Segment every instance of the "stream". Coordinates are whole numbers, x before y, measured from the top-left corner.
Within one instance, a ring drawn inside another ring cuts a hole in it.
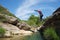
[[[33,35],[27,36],[16,36],[12,38],[0,38],[0,40],[42,40],[41,36],[39,32],[35,33],[31,34]]]

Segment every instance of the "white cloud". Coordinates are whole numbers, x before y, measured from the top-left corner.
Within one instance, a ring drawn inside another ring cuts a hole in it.
[[[40,2],[57,2],[57,0],[40,0]]]
[[[34,0],[25,0],[22,5],[17,8],[16,13],[15,15],[21,19],[29,17],[28,16],[27,14],[29,13],[33,13],[34,12],[30,7],[38,3],[40,1]]]
[[[35,12],[31,9],[33,8],[29,8],[32,6],[37,4],[37,3],[50,2],[56,2],[56,0],[26,0],[22,3],[23,4],[16,9],[16,14],[15,15],[21,19],[26,20],[28,18],[29,18],[30,15],[27,15],[27,14]],[[42,8],[44,8],[43,6]],[[45,8],[47,8],[46,6]]]

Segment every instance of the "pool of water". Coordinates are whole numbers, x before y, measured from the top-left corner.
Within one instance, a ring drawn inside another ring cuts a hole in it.
[[[18,36],[11,38],[0,38],[0,40],[42,40],[41,35],[39,33],[35,33],[30,36]]]

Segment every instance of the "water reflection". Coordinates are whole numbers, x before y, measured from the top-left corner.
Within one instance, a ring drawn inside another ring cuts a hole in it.
[[[34,33],[33,35],[29,36],[24,36],[26,37],[22,36],[16,36],[12,38],[0,38],[0,40],[42,40],[42,39],[39,33]]]

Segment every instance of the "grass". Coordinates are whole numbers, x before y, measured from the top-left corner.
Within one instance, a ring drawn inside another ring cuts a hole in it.
[[[44,32],[43,32],[45,39],[50,40],[59,40],[59,37],[56,33],[55,29],[51,27],[52,28],[46,28]]]
[[[4,28],[0,27],[0,37],[3,37],[5,33],[6,32]]]

